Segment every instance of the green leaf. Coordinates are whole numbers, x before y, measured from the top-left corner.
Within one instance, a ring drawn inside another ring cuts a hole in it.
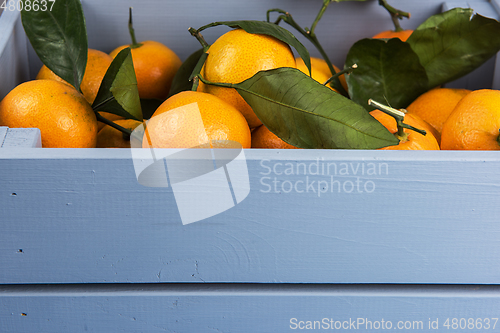
[[[200,49],[191,54],[182,64],[181,66],[174,76],[170,91],[168,96],[171,96],[183,91],[191,90],[193,83],[190,79],[190,77],[198,62],[200,58],[203,54],[203,48]]]
[[[295,68],[279,68],[271,70],[259,72],[252,77],[238,84],[227,85],[235,88],[251,107],[266,127],[286,142],[299,148],[352,149],[373,149],[398,144],[398,139],[368,113],[364,108],[339,94],[324,86]]]
[[[137,87],[137,82],[132,60],[130,48],[125,48],[117,54],[108,69],[104,77],[94,102],[92,106],[95,111],[103,111],[119,115],[128,119],[134,119],[139,121],[143,120],[141,108],[141,104]]]
[[[406,107],[418,96],[428,90],[428,81],[425,69],[421,65],[418,57],[409,45],[397,38],[387,40],[371,39],[362,39],[353,45],[347,55],[346,66],[351,66],[355,64],[358,66],[351,74],[346,76],[349,91],[352,100],[360,104],[368,110],[374,109],[368,105],[368,100],[372,99],[386,103],[397,109]]]
[[[258,34],[263,34],[271,36],[289,45],[294,48],[302,59],[309,70],[311,69],[311,65],[309,52],[301,42],[288,30],[273,23],[263,21],[251,20],[242,20],[240,21],[229,21],[215,22],[207,26],[225,25],[234,28],[240,28],[249,33]]]
[[[79,0],[72,0],[58,1],[48,7],[52,6],[51,10],[43,10],[43,5],[41,2],[39,10],[27,10],[26,1],[22,0],[23,8],[21,13],[22,23],[27,36],[36,53],[44,64],[57,75],[72,85],[81,92],[80,85],[83,78],[87,62],[88,46],[85,20],[81,4]],[[32,0],[31,6],[35,5]]]
[[[156,99],[142,99],[140,100],[143,117],[145,119],[150,119],[156,110],[164,101]]]
[[[468,8],[455,8],[443,13],[432,16],[417,28],[412,34],[407,41],[418,56],[428,75],[430,88],[455,80],[477,68],[500,50],[500,22],[478,15],[473,16],[473,10]]]

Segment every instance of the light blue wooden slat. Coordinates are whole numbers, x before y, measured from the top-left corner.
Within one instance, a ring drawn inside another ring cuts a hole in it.
[[[477,13],[483,16],[498,20],[499,18],[498,4],[493,1],[479,1],[447,1],[443,2],[443,11],[449,10],[453,8],[472,8]]]
[[[15,23],[19,17],[19,12],[15,11],[7,11],[6,14],[1,16],[2,18],[0,21],[0,27],[2,32],[3,32],[0,39],[0,49],[2,52],[6,48],[7,44],[9,41],[14,29]]]
[[[367,332],[392,331],[425,332],[495,332],[499,330],[500,291],[498,286],[438,287],[410,287],[388,286],[363,288],[358,286],[341,287],[335,286],[287,286],[271,287],[263,285],[207,286],[141,285],[133,286],[102,288],[73,287],[53,288],[44,287],[11,289],[0,287],[0,329],[2,333],[37,332],[65,333],[70,332],[186,332],[275,332],[306,331],[307,324],[316,325],[316,330],[353,331]]]
[[[221,214],[189,225],[182,225],[171,188],[149,188],[138,185],[129,150],[69,149],[18,150],[3,149],[0,160],[0,181],[0,209],[2,213],[0,240],[0,283],[163,282],[265,282],[342,283],[435,283],[500,284],[500,269],[497,263],[500,256],[500,235],[498,195],[500,191],[500,158],[497,152],[454,152],[450,151],[418,152],[304,150],[293,151],[245,150],[252,191],[243,202]],[[338,174],[330,176],[313,175],[317,161],[326,166],[328,162],[339,168]],[[285,163],[305,163],[307,174],[284,176]],[[331,192],[331,181],[339,181],[345,188]],[[305,193],[287,192],[291,184]],[[370,166],[376,166],[376,175],[367,174]],[[338,175],[345,167],[349,168],[349,175]],[[318,194],[318,184],[323,191],[328,185],[328,193]],[[275,179],[279,185],[276,193],[273,188]],[[357,181],[363,193],[357,193]],[[307,181],[314,186],[307,191]]]
[[[3,127],[5,128],[5,136],[1,141],[0,148],[42,148],[40,130],[37,128],[7,128]],[[0,137],[2,136],[0,129]]]
[[[7,133],[8,127],[2,126],[0,126],[0,148],[2,147],[3,143],[4,140]]]
[[[0,17],[0,93],[0,100],[12,89],[18,84],[29,79],[29,64],[26,37],[21,22],[19,12],[6,10]]]
[[[443,3],[443,11],[445,11],[449,10],[453,8],[473,8],[469,2],[467,1],[447,1]]]

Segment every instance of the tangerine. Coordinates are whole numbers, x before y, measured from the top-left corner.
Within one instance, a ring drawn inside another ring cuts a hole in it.
[[[489,89],[482,89],[470,92],[459,101],[443,126],[441,141],[441,148],[448,150],[500,150],[499,134],[500,126],[500,91]]]
[[[102,81],[113,59],[107,54],[98,50],[93,49],[89,49],[86,68],[80,87],[81,91],[89,103],[89,105],[93,103],[100,87]],[[43,65],[36,77],[36,79],[49,79],[54,80],[68,84],[67,82],[58,76],[47,67]]]
[[[40,79],[23,83],[14,88],[0,103],[0,125],[16,128],[39,128],[41,133],[42,147],[49,148],[95,148],[97,136],[97,122],[95,114],[84,96],[71,86],[54,80],[46,80]]]
[[[399,31],[391,30],[386,30],[388,31],[383,31],[373,36],[372,38],[379,39],[385,39],[398,38],[404,42],[406,41],[413,32],[413,30],[403,30]]]
[[[231,105],[217,97],[208,93],[189,91],[184,91],[170,97],[160,105],[147,123],[143,141],[143,148],[169,148],[214,147],[218,148],[233,147],[232,141],[238,142],[244,148],[251,148],[251,136],[249,126],[241,113]]]
[[[155,41],[145,41],[131,47],[131,51],[134,68],[137,80],[137,84],[140,98],[147,99],[157,99],[164,100],[168,95],[171,85],[173,79],[182,62],[175,52],[163,44]],[[131,45],[123,45],[113,50],[109,55],[113,58],[122,50]]]
[[[465,89],[443,88],[434,88],[421,95],[416,99],[406,108],[409,114],[415,114],[432,126],[434,130],[433,134],[434,134],[436,138],[440,143],[443,125],[459,101],[466,95],[472,91]]]
[[[295,58],[289,45],[269,35],[248,33],[242,29],[234,29],[222,35],[209,47],[207,59],[201,71],[201,76],[208,81],[226,83],[239,83],[251,77],[260,71],[283,67],[289,67],[296,68]],[[251,129],[263,124],[252,109],[234,88],[219,87],[200,83],[197,90],[212,94],[232,105],[243,114]]]
[[[311,57],[311,70],[312,78],[321,83],[325,83],[332,75],[328,65],[324,59],[313,57]],[[310,74],[302,58],[296,57],[296,63],[297,69],[308,75]],[[344,73],[339,78],[341,84],[347,92],[347,85]],[[337,66],[333,65],[334,68],[337,74],[340,70]],[[328,85],[331,89],[337,91],[329,85]]]
[[[424,135],[409,129],[404,129],[405,137],[400,139],[400,144],[381,148],[381,150],[439,150],[440,148],[436,138],[432,135],[431,126],[417,116],[410,114],[405,115],[404,123],[405,123],[419,129],[425,130],[428,134]],[[396,120],[391,116],[379,110],[374,110],[369,113],[392,133],[396,134],[398,131]]]
[[[251,148],[264,148],[285,149],[298,149],[298,148],[287,143],[281,139],[276,135],[269,130],[265,125],[262,125],[252,131],[251,138]]]

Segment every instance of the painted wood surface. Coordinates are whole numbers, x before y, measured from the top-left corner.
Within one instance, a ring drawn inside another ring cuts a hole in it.
[[[0,285],[0,330],[4,333],[34,332],[38,333],[97,332],[186,332],[257,332],[262,333],[304,331],[333,331],[387,332],[392,331],[417,332],[498,332],[500,328],[500,291],[498,286],[342,286],[292,285],[271,286],[265,285],[208,285],[196,286],[159,284],[153,285],[98,286],[42,286],[14,288]]]
[[[29,79],[29,70],[28,49],[27,40],[21,22],[19,12],[6,10],[0,17],[0,102],[6,94],[18,84]]]
[[[500,191],[500,157],[492,152],[278,151],[244,150],[251,193],[229,210],[199,222],[183,225],[173,187],[145,187],[138,182],[130,150],[60,149],[0,149],[0,332],[84,332],[276,332],[301,330],[319,321],[348,330],[355,321],[358,331],[377,332],[390,321],[392,330],[408,324],[406,331],[499,331],[500,303],[500,236],[498,195]],[[187,32],[189,26],[197,27],[216,20],[241,19],[264,19],[267,8],[278,7],[289,10],[304,27],[310,25],[322,1],[291,0],[253,1],[180,1],[83,0],[90,46],[105,51],[129,42],[126,25],[128,6],[133,6],[138,39],[157,39],[172,47],[184,59],[199,46]],[[373,26],[391,30],[392,24],[376,1],[332,3],[316,31],[335,64],[341,66],[351,42],[374,34]],[[41,64],[27,42],[17,13],[3,12],[0,19],[0,99],[19,82],[34,78]],[[441,0],[398,0],[393,4],[412,12],[412,19],[401,22],[405,28],[416,28],[426,17],[443,9]],[[460,83],[470,88],[499,86],[499,68],[492,60]],[[498,13],[498,0],[466,2],[483,15]],[[211,42],[223,32],[223,27],[203,34]],[[217,193],[228,184],[216,183],[204,189]],[[317,173],[326,165],[338,172],[330,174]],[[147,162],[147,151],[133,156]],[[8,132],[0,128],[0,142]],[[195,185],[190,185],[192,194],[200,191]],[[287,175],[290,164],[297,171]],[[192,210],[209,209],[201,205]]]
[[[9,128],[0,126],[0,148],[42,148],[40,130],[37,128]]]
[[[4,140],[8,130],[8,127],[2,126],[0,126],[0,147],[2,147],[3,143]]]
[[[137,182],[130,150],[116,149],[31,149],[22,150],[3,149],[0,158],[0,209],[2,213],[2,232],[0,236],[0,283],[165,282],[364,283],[441,283],[500,284],[500,233],[498,195],[500,191],[500,156],[495,152],[459,152],[443,151],[430,152],[300,150],[294,151],[245,149],[251,192],[241,203],[223,213],[192,224],[182,225],[172,187],[162,188],[144,187]],[[210,188],[217,194],[223,184],[219,182]],[[202,204],[191,208],[200,211],[206,209]],[[190,193],[199,193],[199,188],[193,185]]]

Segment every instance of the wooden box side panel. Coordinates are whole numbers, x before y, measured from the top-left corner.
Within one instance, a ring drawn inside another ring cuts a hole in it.
[[[41,134],[39,128],[9,128],[4,126],[0,126],[0,148],[41,148]]]
[[[45,332],[58,333],[91,331],[100,332],[114,332],[118,331],[135,332],[285,332],[297,330],[327,330],[372,332],[397,330],[413,332],[444,332],[457,331],[478,332],[498,330],[500,293],[498,287],[473,286],[463,287],[407,287],[387,286],[378,287],[300,286],[294,285],[271,287],[263,285],[205,286],[141,285],[137,286],[114,286],[109,288],[80,286],[53,288],[40,286],[33,288],[7,288],[0,286],[0,330],[4,333],[33,332]]]
[[[32,150],[24,155],[9,149],[3,149],[5,158],[0,159],[1,174],[10,176],[0,178],[0,207],[2,212],[2,232],[0,236],[0,283],[176,282],[345,283],[434,283],[491,284],[500,283],[500,269],[497,263],[500,256],[500,235],[498,195],[500,190],[500,161],[495,153],[431,152],[305,151],[283,151],[245,150],[251,191],[245,199],[220,214],[186,225],[182,224],[177,195],[171,187],[146,187],[138,184],[129,150]],[[192,209],[202,212],[209,207],[202,202],[191,205]],[[207,188],[218,196],[222,182]],[[199,187],[191,184],[186,193],[198,193]]]
[[[19,12],[6,10],[0,17],[0,102],[7,93],[20,83],[26,81],[30,78],[29,73],[29,65],[26,35],[22,26]]]

